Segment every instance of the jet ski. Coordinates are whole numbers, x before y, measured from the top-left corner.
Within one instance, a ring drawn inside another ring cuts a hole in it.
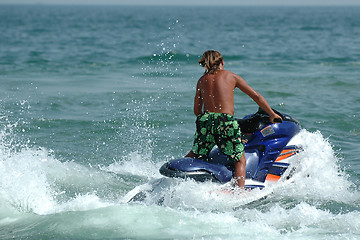
[[[245,188],[250,190],[256,188],[263,189],[267,183],[277,182],[281,179],[289,179],[294,171],[294,166],[291,166],[291,160],[293,156],[302,151],[300,146],[290,144],[291,139],[300,132],[301,128],[299,122],[290,115],[273,110],[282,117],[282,120],[272,124],[269,119],[269,115],[260,108],[257,112],[246,116],[242,119],[237,119],[243,135],[242,140],[245,146],[246,168],[246,173]],[[144,200],[148,194],[157,195],[160,202],[164,190],[174,183],[174,179],[192,179],[199,182],[210,181],[225,184],[232,180],[234,171],[234,162],[230,160],[227,156],[221,153],[219,149],[215,147],[211,152],[207,158],[201,159],[187,157],[171,160],[162,165],[159,171],[165,177],[135,188],[125,196],[125,202]]]

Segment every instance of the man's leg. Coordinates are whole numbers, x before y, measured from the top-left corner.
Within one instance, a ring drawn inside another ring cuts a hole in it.
[[[191,150],[185,157],[196,158],[198,158],[198,155],[196,154]]]
[[[235,164],[235,168],[234,177],[236,181],[237,186],[241,187],[239,188],[244,188],[246,175],[246,161],[245,154],[243,153],[240,159],[240,161],[236,161]]]

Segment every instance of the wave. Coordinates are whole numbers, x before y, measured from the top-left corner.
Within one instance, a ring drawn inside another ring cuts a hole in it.
[[[15,137],[10,129],[2,129],[0,136],[0,197],[0,236],[9,236],[10,231],[16,232],[15,236],[20,237],[42,236],[46,238],[87,238],[99,233],[102,238],[144,238],[157,238],[164,236],[178,238],[201,237],[205,231],[212,236],[250,239],[253,235],[287,237],[326,231],[330,237],[340,233],[344,236],[351,237],[359,233],[359,211],[360,196],[346,173],[338,166],[341,159],[337,158],[330,143],[318,132],[312,133],[304,130],[294,138],[294,143],[302,145],[305,150],[296,156],[297,167],[291,181],[284,181],[269,187],[269,194],[266,199],[244,205],[244,201],[238,196],[213,194],[211,190],[219,188],[217,184],[209,182],[205,183],[198,183],[191,180],[182,180],[170,190],[163,202],[163,206],[159,206],[150,201],[144,204],[126,204],[121,201],[122,197],[135,186],[160,177],[158,169],[162,162],[154,162],[151,155],[151,149],[145,153],[132,152],[122,159],[106,166],[86,166],[75,161],[62,161],[56,158],[51,150],[40,147],[34,148],[23,144],[15,149],[11,148],[11,137]],[[139,218],[143,222],[139,226]],[[145,227],[146,231],[139,231]]]
[[[0,175],[2,176],[0,182],[0,212],[8,208],[21,212],[45,215],[64,211],[97,208],[104,206],[104,201],[98,201],[99,196],[105,196],[112,185],[121,185],[122,181],[115,176],[104,172],[94,167],[87,167],[72,161],[68,161],[62,162],[55,157],[52,151],[42,147],[30,147],[18,140],[12,131],[13,125],[6,125],[0,132]],[[84,203],[88,200],[89,204]],[[2,218],[7,216],[0,216]]]
[[[67,211],[79,211],[102,207],[106,205],[104,200],[100,201],[99,196],[104,195],[101,189],[114,183],[115,179],[110,175],[105,174],[98,170],[80,165],[73,162],[61,162],[52,157],[49,151],[45,149],[22,149],[20,152],[3,155],[0,165],[0,171],[2,178],[0,185],[1,198],[0,201],[9,205],[16,210],[20,212],[44,215]]]
[[[0,237],[5,239],[14,236],[20,238],[30,238],[34,236],[42,238],[90,238],[96,234],[104,238],[150,238],[157,239],[163,236],[170,238],[201,238],[206,231],[211,237],[252,239],[256,235],[272,238],[285,236],[291,238],[300,234],[313,236],[314,232],[325,233],[332,237],[339,235],[351,238],[359,233],[360,194],[345,171],[340,167],[342,159],[337,156],[330,142],[319,132],[302,131],[291,141],[302,146],[305,151],[295,156],[296,169],[290,181],[283,181],[267,188],[268,194],[266,199],[246,204],[240,195],[229,195],[213,194],[220,186],[212,182],[200,183],[190,180],[182,180],[170,189],[165,191],[163,205],[159,206],[151,198],[148,202],[127,204],[122,201],[123,196],[136,186],[161,177],[158,171],[163,162],[153,157],[154,137],[147,112],[143,111],[144,105],[140,104],[138,109],[128,115],[129,122],[109,122],[110,125],[130,127],[134,130],[122,142],[137,150],[122,154],[120,158],[105,163],[102,159],[96,159],[91,163],[86,159],[76,158],[70,162],[56,156],[44,140],[43,147],[31,146],[17,138],[17,124],[11,124],[4,115],[1,120],[0,144]],[[98,122],[54,119],[45,119],[32,125],[51,124],[51,128],[57,124],[59,128],[72,124],[90,126]],[[97,131],[105,130],[104,125],[99,124],[102,128]],[[160,159],[171,158],[173,156],[165,156]]]
[[[294,157],[295,167],[295,171],[291,181],[284,180],[275,185],[267,186],[270,193],[264,204],[266,209],[276,204],[284,203],[286,208],[292,208],[301,203],[318,206],[323,206],[321,210],[336,213],[340,212],[337,206],[342,206],[349,209],[353,206],[352,211],[359,211],[360,195],[356,188],[355,184],[349,180],[349,177],[344,170],[340,168],[339,164],[341,160],[336,155],[327,139],[324,139],[320,132],[313,133],[303,130],[292,140],[293,144],[301,145],[304,151]],[[237,195],[223,195],[211,194],[212,191],[217,189],[219,185],[215,183],[199,183],[192,180],[181,180],[166,193],[163,204],[168,207],[174,208],[191,209],[195,208],[202,211],[211,211],[215,210],[230,211],[244,205],[244,200]],[[138,176],[155,178],[159,176],[157,170],[161,163],[151,163],[151,161],[143,161],[144,156],[134,155],[124,163],[111,165],[106,169],[113,172]],[[151,196],[146,204],[154,204],[157,200],[157,196],[152,201]],[[335,204],[326,205],[331,202]]]
[[[146,151],[132,152],[109,165],[87,166],[80,164],[81,160],[73,161],[62,161],[56,158],[51,150],[41,147],[30,147],[25,144],[17,144],[16,149],[12,144],[19,141],[14,141],[11,130],[3,129],[0,135],[0,173],[2,177],[0,185],[2,201],[6,201],[20,211],[46,214],[63,211],[70,208],[72,201],[81,201],[76,199],[101,197],[98,204],[102,207],[102,200],[112,201],[118,198],[133,186],[147,180],[161,177],[157,170],[163,162],[154,162],[150,144]],[[313,133],[303,130],[295,139],[305,150],[300,154],[296,155],[298,163],[291,182],[284,181],[272,189],[275,194],[272,199],[279,202],[283,198],[305,201],[309,198],[313,201],[332,201],[347,204],[352,204],[360,200],[359,193],[352,190],[356,188],[347,175],[339,166],[339,161],[334,152],[330,143],[318,132]],[[205,199],[200,196],[205,196],[211,186],[190,181],[181,183],[173,190],[179,194],[174,199],[174,194],[169,201],[173,208],[176,201],[186,205],[196,207],[201,209],[206,201],[210,201],[204,206],[217,208],[222,205],[224,199],[219,198],[218,201],[210,196]],[[232,198],[233,205],[225,203],[224,208],[232,208],[241,203]],[[119,187],[123,188],[116,194],[112,193],[113,187]],[[134,182],[128,182],[132,177],[139,178]]]
[[[318,31],[316,32],[321,31],[325,31],[326,29],[326,31],[330,29],[322,27],[316,26],[303,26],[299,28],[301,29],[299,30],[306,31]]]

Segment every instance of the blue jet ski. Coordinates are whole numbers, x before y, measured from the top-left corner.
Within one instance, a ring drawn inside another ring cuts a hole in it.
[[[262,188],[265,181],[278,181],[289,167],[287,159],[300,151],[300,147],[293,145],[288,145],[289,141],[299,132],[301,128],[299,122],[289,115],[273,110],[282,117],[283,121],[273,124],[269,121],[269,117],[267,113],[261,109],[256,113],[237,120],[241,128],[243,135],[243,141],[245,145],[246,169],[246,183],[245,188]],[[173,178],[191,178],[197,181],[214,181],[222,183],[227,183],[232,179],[234,170],[234,163],[225,155],[220,152],[218,148],[214,148],[206,159],[187,158],[183,158],[172,160],[164,164],[160,169],[160,173],[165,176]]]
[[[267,113],[259,108],[258,112],[247,116],[242,119],[237,119],[242,131],[245,148],[246,166],[246,172],[245,189],[264,188],[266,182],[275,182],[282,178],[290,178],[295,167],[290,168],[291,158],[302,150],[299,146],[289,144],[291,139],[300,132],[301,128],[299,122],[294,118],[287,114],[279,112],[273,109],[276,113],[282,117],[282,121],[272,124]],[[139,201],[143,201],[150,194],[157,202],[161,204],[164,194],[164,189],[169,189],[176,179],[193,179],[200,182],[209,181],[213,181],[222,184],[230,182],[233,177],[234,169],[234,162],[228,159],[226,155],[222,154],[218,148],[214,148],[206,159],[187,158],[188,157],[171,160],[162,165],[159,171],[164,177],[137,187],[128,193],[124,198],[124,202]]]

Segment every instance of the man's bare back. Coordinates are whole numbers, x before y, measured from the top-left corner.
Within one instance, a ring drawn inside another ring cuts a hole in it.
[[[229,114],[234,115],[234,90],[236,86],[236,82],[233,74],[229,71],[224,70],[220,70],[214,74],[206,74],[201,77],[198,82],[197,87],[199,94],[200,99],[203,105],[203,110],[208,112],[225,113]],[[199,109],[201,104],[199,101]]]

